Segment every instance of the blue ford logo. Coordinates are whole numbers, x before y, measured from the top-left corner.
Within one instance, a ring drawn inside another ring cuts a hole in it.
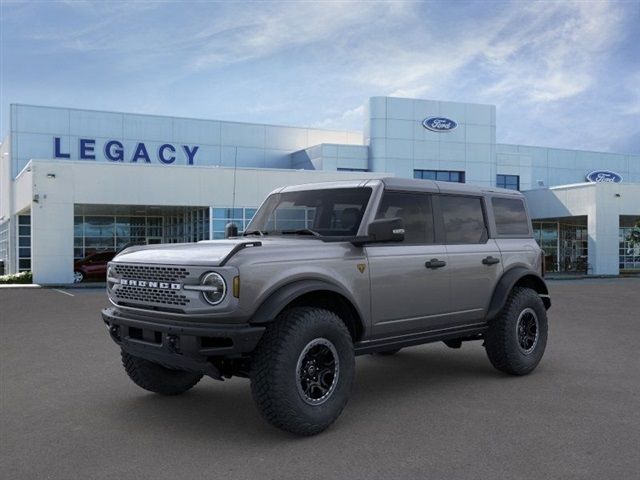
[[[591,172],[586,175],[586,179],[590,182],[595,183],[607,182],[614,183],[621,183],[623,179],[621,175],[617,173],[611,171],[605,170],[597,170]]]
[[[431,117],[426,119],[421,123],[425,128],[431,131],[438,132],[444,132],[453,130],[457,127],[457,123],[450,119],[442,117]]]

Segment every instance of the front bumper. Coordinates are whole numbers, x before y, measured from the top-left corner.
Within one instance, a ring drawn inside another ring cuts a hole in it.
[[[180,322],[166,323],[120,311],[113,307],[102,310],[102,316],[112,338],[126,353],[158,363],[167,367],[206,374],[214,378],[221,378],[221,374],[211,361],[211,357],[220,357],[237,358],[254,350],[263,334],[266,327],[246,324],[237,326],[216,324],[198,325],[190,325]]]

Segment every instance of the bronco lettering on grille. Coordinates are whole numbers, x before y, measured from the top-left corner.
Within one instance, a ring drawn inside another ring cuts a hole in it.
[[[119,281],[120,285],[135,286],[139,287],[152,288],[156,288],[168,290],[180,290],[183,286],[179,283],[175,283],[159,282],[142,280],[124,279],[124,278]]]

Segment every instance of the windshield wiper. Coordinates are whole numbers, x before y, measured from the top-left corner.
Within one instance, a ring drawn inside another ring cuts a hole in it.
[[[323,236],[319,233],[311,229],[305,228],[304,229],[290,230],[284,230],[280,232],[280,233],[284,235],[288,234],[307,235],[312,235],[318,237],[319,237]]]
[[[243,234],[243,236],[247,236],[251,235],[262,236],[268,235],[268,233],[267,231],[255,230],[248,230],[250,231],[245,231]]]

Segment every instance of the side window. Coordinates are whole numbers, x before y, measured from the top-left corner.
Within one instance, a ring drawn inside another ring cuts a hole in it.
[[[377,214],[376,218],[393,218],[397,217],[401,218],[404,224],[405,232],[405,238],[404,243],[419,244],[430,244],[434,243],[434,227],[431,200],[430,195],[388,191],[385,191]]]
[[[483,213],[481,198],[451,195],[444,195],[439,198],[444,224],[446,244],[469,244],[484,243],[487,238],[487,231]]]
[[[498,235],[530,235],[529,224],[525,209],[524,202],[520,199],[498,198],[492,198],[493,211]]]

